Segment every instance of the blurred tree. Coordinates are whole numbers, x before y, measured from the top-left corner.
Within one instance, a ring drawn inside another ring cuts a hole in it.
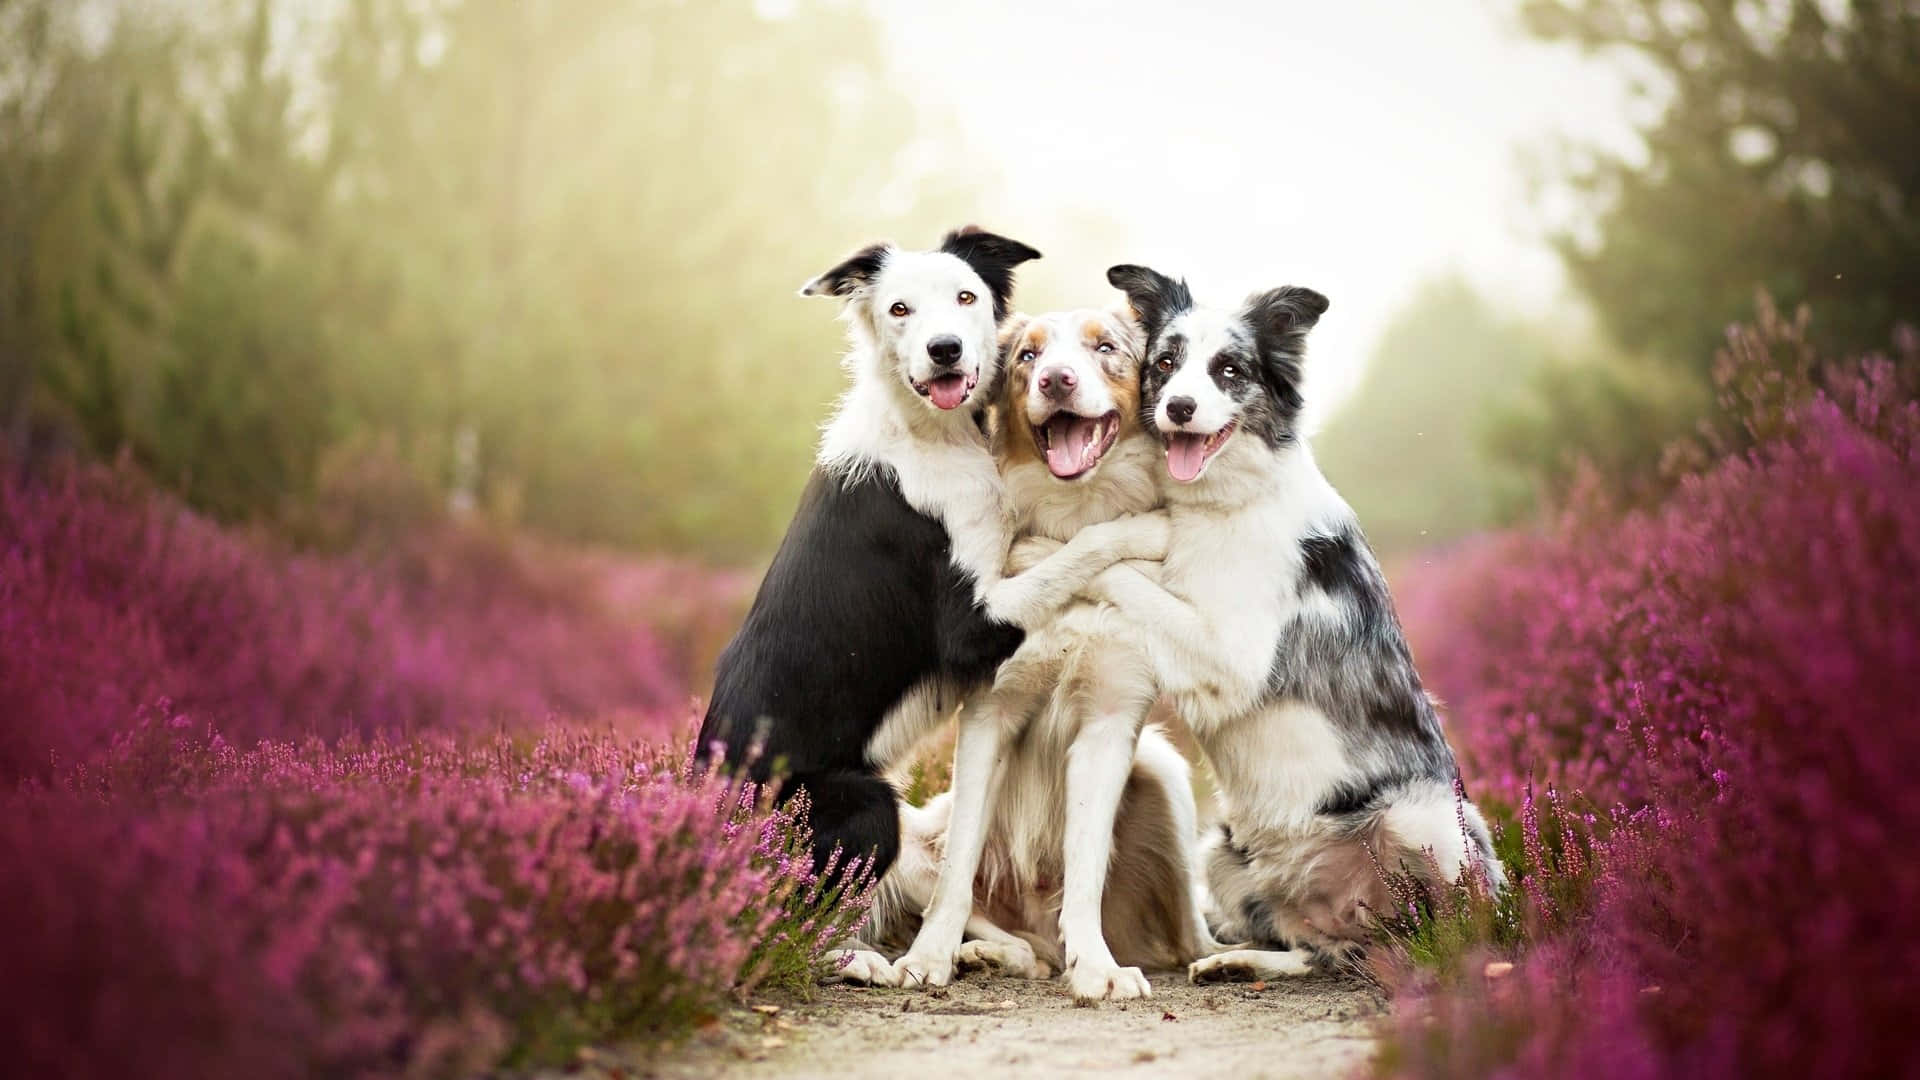
[[[1527,0],[1524,23],[1538,37],[1620,57],[1643,77],[1636,89],[1655,117],[1643,127],[1644,160],[1582,150],[1563,170],[1587,211],[1556,240],[1575,285],[1593,302],[1603,329],[1629,360],[1625,365],[1561,367],[1540,384],[1546,407],[1530,421],[1506,425],[1496,444],[1499,455],[1527,469],[1552,471],[1573,452],[1589,456],[1622,489],[1648,486],[1662,445],[1687,432],[1708,401],[1713,358],[1727,325],[1750,316],[1763,289],[1788,308],[1810,303],[1816,340],[1833,352],[1881,347],[1896,321],[1920,318],[1920,5],[1909,0],[1832,5],[1803,0],[1775,3],[1732,0]]]
[[[781,12],[750,1],[351,0],[318,7],[266,0],[154,6],[104,0],[86,6],[99,47],[76,51],[104,102],[85,125],[66,114],[42,125],[98,132],[70,175],[45,187],[66,230],[14,305],[38,311],[35,377],[101,453],[127,447],[161,479],[225,516],[264,516],[322,539],[360,530],[374,515],[409,521],[457,498],[496,519],[579,540],[690,550],[721,560],[757,557],[779,533],[804,479],[817,426],[841,382],[838,333],[826,305],[792,297],[797,284],[856,245],[888,235],[916,243],[963,219],[970,188],[912,167],[942,130],[891,90],[876,28],[858,6],[803,2]],[[42,9],[72,24],[75,10],[47,0],[0,0],[0,13]],[[33,123],[5,113],[0,152],[12,154]],[[12,34],[0,42],[0,65],[40,61]],[[38,217],[9,203],[3,229]]]
[[[35,387],[55,373],[45,363],[59,334],[59,290],[47,288],[45,265],[59,260],[61,221],[57,210],[75,188],[81,188],[99,144],[107,102],[88,58],[78,46],[71,10],[62,0],[0,0],[0,85],[0,249],[7,253],[0,261],[0,448],[25,453],[34,419]]]
[[[1517,479],[1486,468],[1480,457],[1481,433],[1496,402],[1517,407],[1522,390],[1547,366],[1553,347],[1544,333],[1505,319],[1462,278],[1451,276],[1428,282],[1389,324],[1355,393],[1312,444],[1329,477],[1355,507],[1375,548],[1390,555],[1454,539],[1493,523],[1515,495],[1504,487]]]
[[[1883,346],[1895,321],[1920,314],[1920,2],[1863,2],[1842,6],[1804,1],[1765,3],[1725,0],[1530,0],[1524,10],[1527,27],[1543,38],[1629,54],[1656,77],[1640,91],[1666,107],[1644,130],[1645,163],[1603,155],[1570,176],[1592,212],[1592,235],[1564,234],[1558,243],[1576,282],[1594,301],[1608,331],[1627,351],[1706,374],[1728,323],[1750,315],[1758,288],[1788,307],[1809,303],[1828,345],[1850,351]]]

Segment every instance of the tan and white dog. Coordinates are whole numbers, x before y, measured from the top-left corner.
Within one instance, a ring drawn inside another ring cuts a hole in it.
[[[1076,603],[1036,630],[1000,669],[984,705],[996,745],[970,748],[996,760],[982,828],[963,836],[946,795],[902,812],[902,854],[875,902],[873,935],[880,942],[900,939],[918,916],[920,932],[893,970],[902,985],[944,986],[957,966],[986,966],[1017,977],[1045,977],[1047,967],[1062,967],[1077,1000],[1131,999],[1151,993],[1141,968],[1174,969],[1217,949],[1194,897],[1196,813],[1187,763],[1159,729],[1144,724],[1158,692],[1150,659],[1124,619],[1110,605]],[[1130,318],[1113,312],[1085,310],[1010,319],[1002,332],[1006,380],[992,407],[992,447],[1018,521],[1008,571],[1015,574],[1092,525],[1157,507],[1160,446],[1139,423],[1142,333]],[[968,749],[955,752],[958,773]],[[1158,564],[1135,564],[1150,575]]]

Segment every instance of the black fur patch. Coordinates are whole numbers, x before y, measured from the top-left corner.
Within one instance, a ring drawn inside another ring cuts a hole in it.
[[[1173,317],[1194,307],[1194,299],[1184,279],[1176,280],[1150,268],[1129,264],[1123,264],[1110,267],[1106,276],[1110,284],[1124,293],[1141,325],[1149,344]]]
[[[853,855],[874,852],[882,872],[898,850],[897,811],[891,790],[866,758],[866,746],[891,709],[914,688],[930,680],[961,686],[983,684],[1024,639],[1018,627],[990,621],[975,603],[973,579],[951,563],[950,539],[943,525],[908,505],[890,471],[853,481],[816,471],[739,632],[718,659],[712,700],[700,734],[700,750],[724,741],[729,763],[743,763],[756,738],[764,740],[748,774],[764,782],[777,764],[792,777],[786,791],[810,790],[816,866],[838,841]]]
[[[887,243],[876,243],[856,251],[841,263],[818,276],[802,288],[803,295],[830,295],[843,297],[871,283],[878,275],[892,249]]]
[[[957,256],[967,262],[988,286],[993,298],[996,321],[1003,320],[1007,313],[1014,286],[1014,268],[1025,262],[1041,258],[1041,253],[1027,244],[969,226],[946,234],[938,250]]]

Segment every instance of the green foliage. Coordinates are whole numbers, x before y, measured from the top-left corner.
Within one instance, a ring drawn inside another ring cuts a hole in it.
[[[901,150],[940,131],[885,86],[879,35],[861,9],[809,3],[782,17],[762,16],[751,1],[592,0],[553,6],[506,0],[362,0],[321,10],[278,0],[227,0],[185,9],[108,5],[107,43],[46,76],[50,86],[99,86],[109,105],[60,106],[33,122],[45,129],[97,131],[33,220],[46,260],[26,281],[52,286],[20,302],[58,332],[27,350],[36,381],[76,433],[102,455],[125,451],[202,508],[306,531],[369,516],[363,498],[405,520],[468,504],[495,520],[571,539],[751,559],[771,545],[798,494],[819,422],[841,383],[839,334],[826,305],[794,299],[794,287],[849,248],[883,236],[916,242],[965,219],[965,191],[928,178],[903,202],[894,181]],[[40,3],[47,25],[80,38],[72,9]],[[0,137],[0,166],[24,157],[23,142]],[[9,37],[0,64],[24,64]]]
[[[1464,281],[1452,276],[1430,282],[1390,323],[1352,400],[1313,443],[1317,458],[1365,523],[1369,540],[1383,553],[1400,553],[1454,539],[1491,524],[1511,497],[1502,491],[1503,478],[1481,462],[1480,431],[1496,404],[1519,400],[1518,390],[1548,365],[1551,349],[1544,334],[1506,319]]]
[[[1812,331],[1818,344],[1836,353],[1871,349],[1886,341],[1895,323],[1920,313],[1920,71],[1920,6],[1911,2],[1771,5],[1659,0],[1530,0],[1523,9],[1525,26],[1538,37],[1621,59],[1643,77],[1637,88],[1651,118],[1641,129],[1644,153],[1625,156],[1584,149],[1561,169],[1587,211],[1556,240],[1574,283],[1592,301],[1608,338],[1635,362],[1621,367],[1558,370],[1540,385],[1546,408],[1529,423],[1507,425],[1498,440],[1503,457],[1551,463],[1579,453],[1600,462],[1602,475],[1630,492],[1654,476],[1658,448],[1708,410],[1712,358],[1728,324],[1751,317],[1756,295],[1765,291],[1789,309],[1808,303],[1821,314]],[[1633,383],[1683,388],[1675,408],[1652,412],[1646,406],[1657,398]]]

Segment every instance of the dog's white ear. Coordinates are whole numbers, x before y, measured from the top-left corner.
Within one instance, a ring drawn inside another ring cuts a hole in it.
[[[832,296],[845,297],[870,284],[880,272],[893,248],[889,243],[882,242],[870,245],[855,252],[840,263],[807,282],[799,291],[800,296]]]

